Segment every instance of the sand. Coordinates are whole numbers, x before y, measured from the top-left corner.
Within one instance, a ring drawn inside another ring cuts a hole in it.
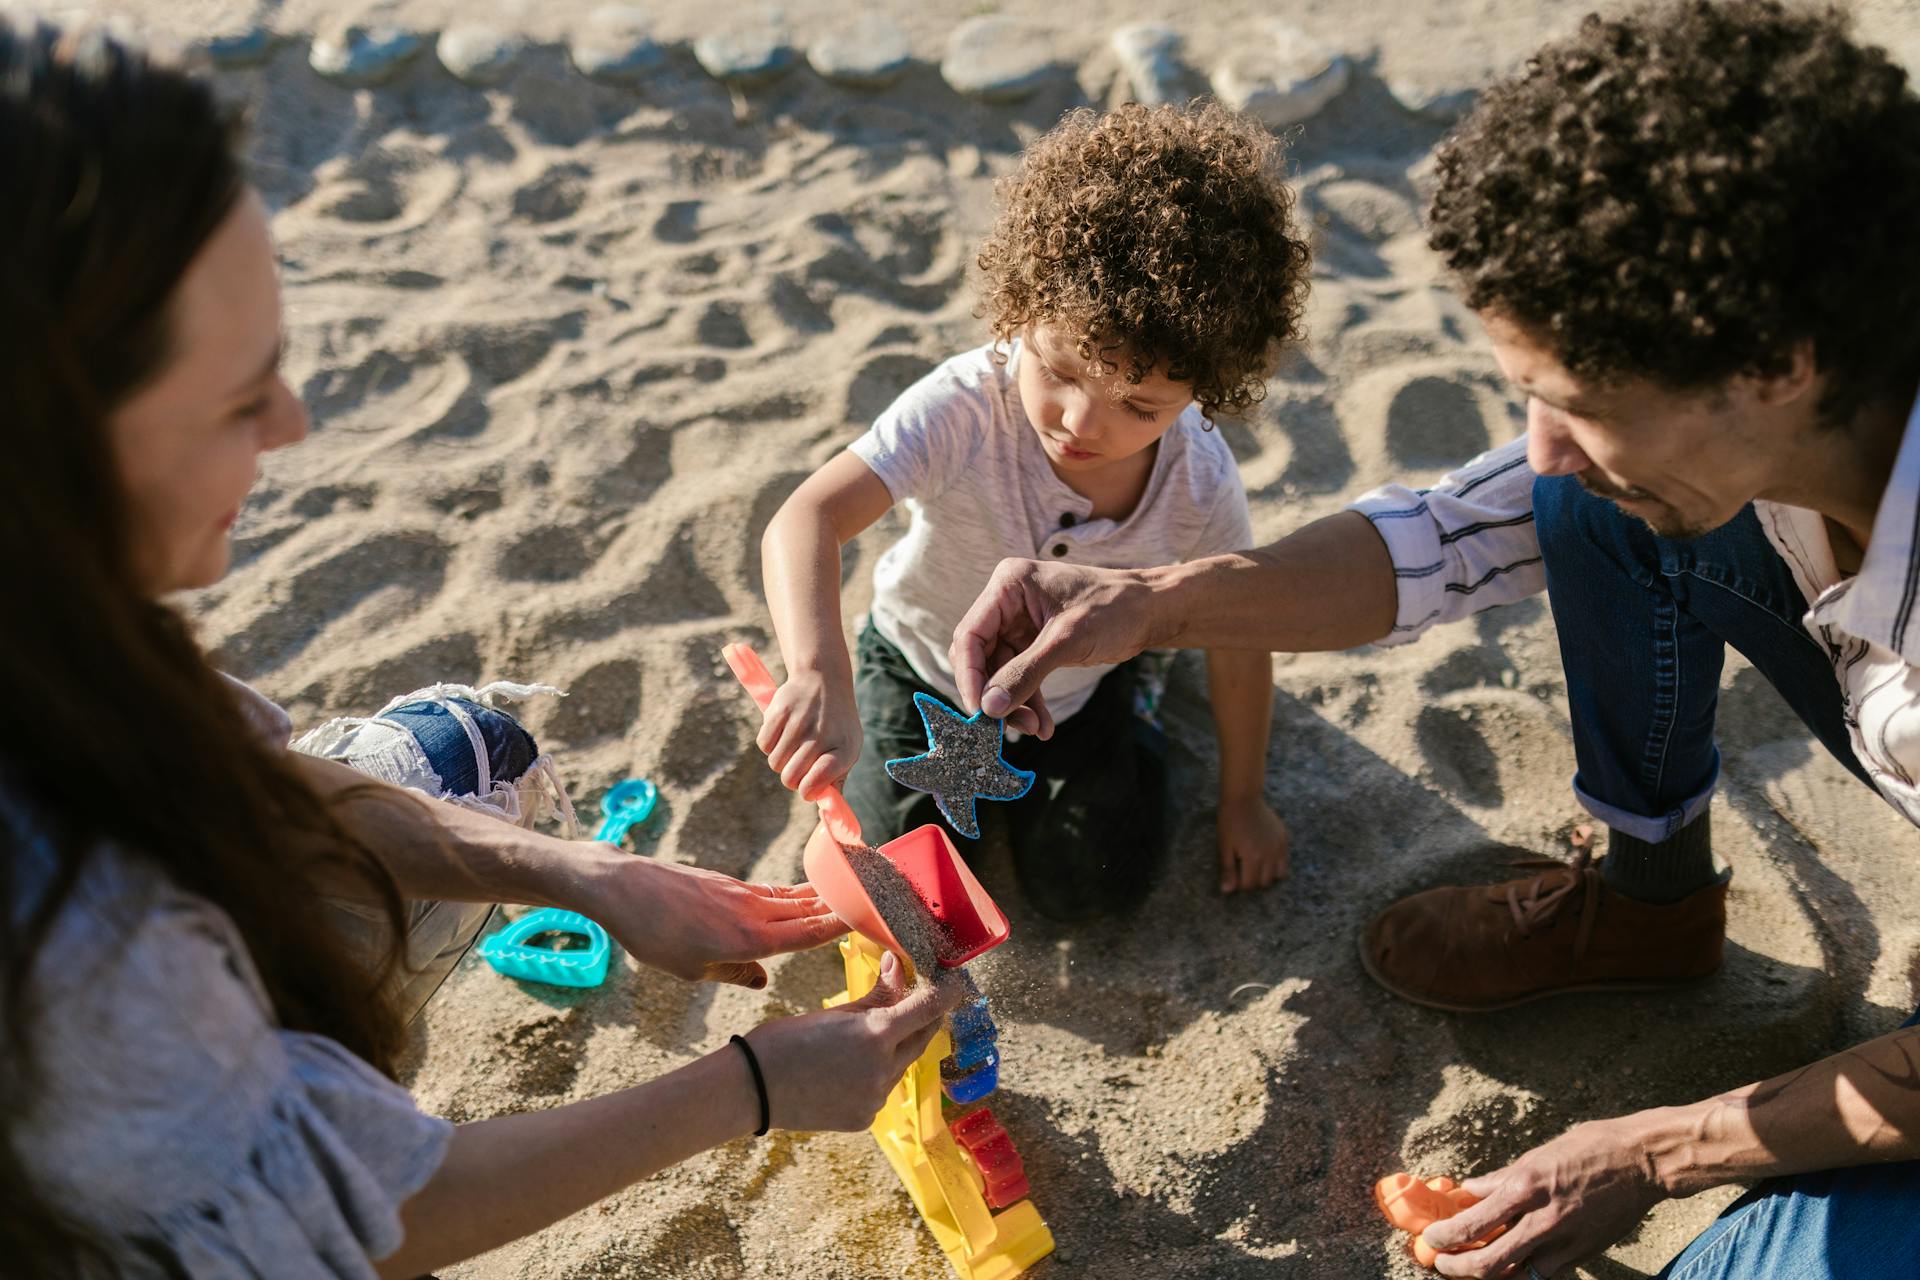
[[[732,639],[771,651],[756,539],[779,502],[917,375],[982,338],[966,275],[998,174],[1067,105],[1110,100],[1113,26],[1158,14],[1142,0],[1109,4],[1092,24],[1038,0],[1009,0],[998,11],[1053,22],[1072,75],[1021,105],[991,108],[955,98],[925,64],[964,9],[889,3],[922,63],[886,92],[859,96],[798,72],[736,104],[677,43],[641,91],[595,87],[570,70],[554,42],[589,6],[568,2],[492,11],[536,39],[513,78],[481,93],[423,61],[390,87],[356,94],[317,80],[296,48],[223,82],[254,111],[253,161],[285,255],[289,378],[314,411],[311,441],[271,457],[238,531],[235,571],[190,605],[221,664],[286,704],[302,728],[435,680],[546,680],[572,692],[526,710],[586,811],[621,777],[652,777],[662,801],[633,842],[643,854],[762,880],[794,880],[815,813],[783,792],[751,746],[757,719],[718,656]],[[1906,892],[1920,839],[1821,752],[1753,670],[1730,659],[1723,684],[1719,851],[1735,867],[1725,973],[1678,996],[1579,997],[1481,1018],[1447,1016],[1391,1000],[1361,974],[1353,941],[1366,916],[1399,894],[1452,878],[1499,878],[1487,845],[1562,853],[1574,822],[1567,713],[1551,618],[1538,600],[1439,631],[1414,648],[1276,658],[1269,795],[1294,830],[1292,877],[1269,893],[1224,899],[1215,892],[1214,752],[1198,660],[1182,658],[1165,703],[1184,808],[1166,878],[1133,920],[1060,930],[1026,909],[1001,847],[978,849],[980,876],[1011,916],[1012,940],[969,967],[993,1001],[1003,1065],[992,1107],[1019,1147],[1060,1251],[1034,1275],[1404,1277],[1413,1274],[1368,1196],[1380,1174],[1485,1172],[1580,1120],[1702,1096],[1890,1028],[1916,1003],[1920,923]],[[1354,6],[1303,0],[1289,16],[1356,59],[1354,84],[1301,130],[1293,161],[1317,256],[1308,348],[1289,360],[1257,413],[1222,427],[1241,462],[1259,535],[1281,535],[1389,477],[1421,481],[1520,428],[1476,323],[1441,285],[1418,231],[1418,187],[1441,126],[1394,106],[1390,78],[1474,84],[1573,22],[1585,3],[1475,0]],[[945,1265],[868,1136],[781,1134],[712,1151],[525,1240],[444,1272],[461,1280],[519,1277],[944,1277]],[[458,1121],[549,1107],[648,1079],[768,1017],[814,1009],[841,981],[831,948],[773,962],[766,991],[690,986],[620,961],[605,987],[580,993],[511,983],[469,959],[423,1019],[409,1079],[424,1107]],[[1662,1207],[1587,1276],[1647,1276],[1735,1193],[1729,1189]],[[377,9],[289,0],[261,11],[287,31],[362,13],[431,25],[483,15],[452,0],[405,0]],[[233,0],[130,0],[114,9],[188,37],[253,13]],[[1179,18],[1194,65],[1208,67],[1264,5],[1234,0]],[[901,526],[890,517],[849,548],[845,616],[851,629],[866,607],[873,558]],[[1900,0],[1871,0],[1862,23],[1920,67],[1920,19]],[[652,8],[664,42],[700,35],[715,6],[670,0]],[[802,43],[845,7],[809,0],[786,11]]]

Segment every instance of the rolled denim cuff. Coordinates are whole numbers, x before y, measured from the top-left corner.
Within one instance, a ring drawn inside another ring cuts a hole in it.
[[[1668,840],[1707,811],[1717,785],[1720,768],[1720,757],[1716,747],[1712,774],[1703,788],[1666,814],[1658,816],[1636,814],[1595,798],[1582,788],[1577,774],[1572,783],[1575,797],[1592,816],[1615,830],[1654,845]]]

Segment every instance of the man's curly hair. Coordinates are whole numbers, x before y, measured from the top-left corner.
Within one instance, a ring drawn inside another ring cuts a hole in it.
[[[984,275],[982,310],[997,340],[1010,340],[1031,324],[1058,325],[1076,338],[1080,357],[1112,374],[1124,358],[1127,381],[1136,382],[1157,369],[1172,381],[1188,383],[1204,413],[1237,412],[1258,401],[1285,344],[1299,339],[1310,270],[1309,248],[1292,227],[1293,195],[1277,175],[1281,146],[1261,125],[1210,102],[1186,108],[1127,105],[1102,116],[1080,108],[1028,148],[1018,169],[998,185],[1002,209],[976,260]]]
[[[1573,373],[1603,381],[1641,377],[1674,390],[1701,389],[1741,374],[1778,375],[1801,342],[1809,342],[1828,389],[1819,407],[1827,422],[1846,422],[1863,404],[1899,404],[1920,378],[1920,101],[1884,50],[1852,43],[1841,12],[1797,10],[1769,0],[1682,0],[1607,19],[1590,15],[1573,37],[1547,46],[1485,99],[1437,153],[1437,188],[1430,209],[1430,243],[1455,274],[1470,308],[1499,314],[1540,336]]]

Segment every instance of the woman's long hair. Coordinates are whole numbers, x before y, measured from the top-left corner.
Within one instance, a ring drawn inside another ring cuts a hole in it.
[[[0,1122],[7,1137],[35,1099],[33,967],[51,921],[73,891],[83,864],[107,841],[152,861],[181,886],[219,905],[237,925],[282,1025],[329,1036],[389,1073],[403,1026],[387,994],[395,954],[372,970],[352,959],[316,909],[315,877],[322,863],[360,874],[389,911],[395,940],[405,936],[395,883],[373,854],[350,836],[282,754],[260,743],[178,613],[142,594],[132,569],[131,524],[110,448],[107,418],[170,361],[169,301],[184,272],[242,195],[235,121],[204,84],[107,37],[0,22],[0,549],[9,573],[7,618],[0,629],[0,799],[55,846],[58,867],[49,887],[26,902],[17,849],[0,849]],[[0,1257],[21,1275],[72,1275],[100,1256],[82,1228],[55,1215],[10,1140],[0,1142]]]

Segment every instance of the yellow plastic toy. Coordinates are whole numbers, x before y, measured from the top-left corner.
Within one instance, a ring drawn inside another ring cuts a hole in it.
[[[952,1052],[952,1039],[944,1028],[897,1084],[870,1128],[960,1280],[1009,1280],[1052,1251],[1055,1242],[1031,1199],[1022,1198],[997,1212],[988,1203],[989,1192],[1012,1190],[1003,1180],[1009,1172],[1022,1192],[1026,1182],[1004,1133],[984,1107],[970,1112],[953,1122],[959,1139],[943,1116],[940,1063]],[[884,949],[861,935],[851,934],[840,942],[848,987],[826,1002],[829,1006],[865,995],[876,982]]]
[[[1053,1237],[1030,1199],[1022,1163],[1005,1131],[984,1106],[947,1118],[943,1114],[943,1061],[953,1065],[945,1091],[961,1104],[976,1101],[996,1087],[998,1060],[984,997],[955,1013],[894,1088],[870,1128],[960,1280],[1011,1280],[1054,1249]],[[803,859],[807,877],[823,900],[853,931],[840,942],[847,988],[824,1002],[830,1007],[865,995],[877,982],[882,956],[892,949],[912,982],[914,968],[847,860],[844,847],[861,843],[858,819],[836,788],[825,788],[818,800],[822,820],[809,839]],[[948,933],[940,967],[954,969],[1006,939],[1008,923],[939,826],[928,824],[880,847]],[[751,648],[737,643],[722,650],[725,661],[763,710],[777,691],[771,675]],[[962,1043],[956,1052],[953,1028],[961,1028]]]

